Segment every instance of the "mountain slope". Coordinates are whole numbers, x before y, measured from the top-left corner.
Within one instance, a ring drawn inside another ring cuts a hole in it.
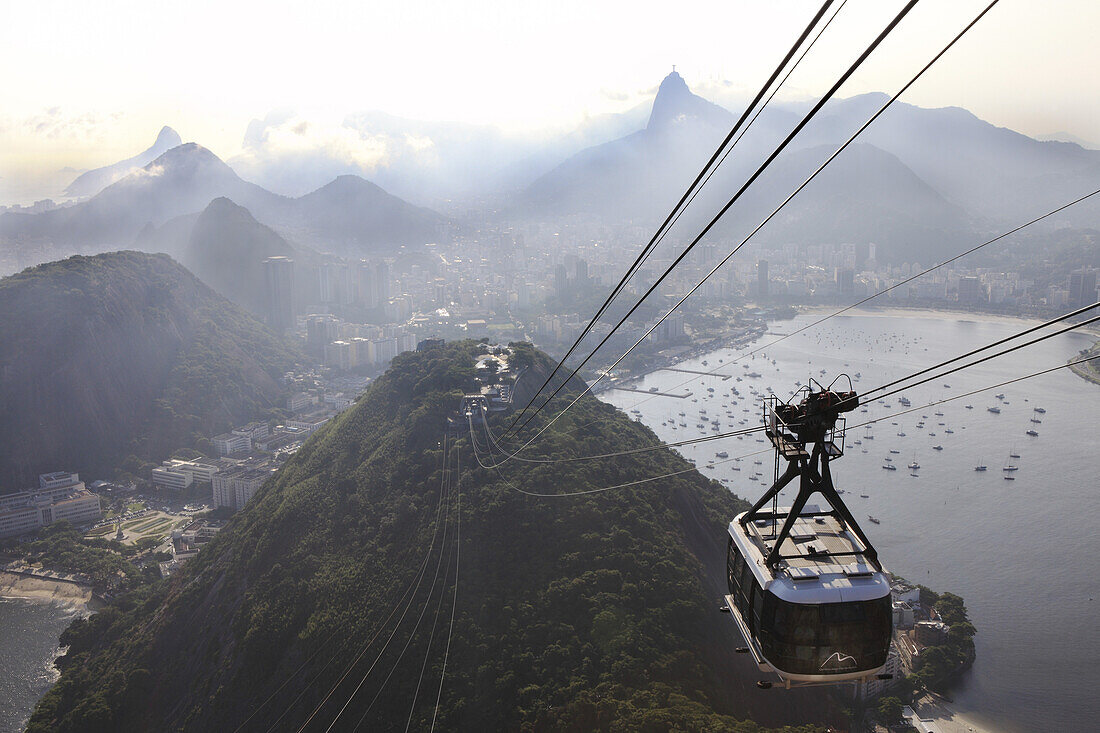
[[[1037,140],[1009,129],[992,125],[960,107],[924,108],[897,102],[860,137],[862,141],[889,151],[936,190],[977,217],[1003,225],[1017,223],[1027,213],[1039,213],[1093,190],[1100,171],[1100,151],[1089,150],[1073,143]],[[887,99],[885,95],[873,93],[838,101],[824,108],[820,123],[807,128],[805,145],[840,144]],[[1075,220],[1079,210],[1071,210],[1057,219],[1083,225],[1093,223],[1095,216],[1090,212]]]
[[[421,244],[434,241],[444,218],[431,210],[413,205],[388,193],[373,183],[354,175],[343,175],[319,189],[294,200],[286,207],[269,215],[283,231],[289,232],[294,240],[342,254],[363,254],[369,252],[393,253],[402,244]]]
[[[437,721],[442,730],[758,730],[735,719],[749,716],[770,724],[833,718],[820,691],[786,692],[781,707],[752,689],[756,674],[735,653],[734,625],[716,610],[725,566],[724,524],[745,504],[666,449],[603,461],[508,465],[497,471],[477,467],[466,430],[445,440],[443,427],[471,382],[480,343],[462,342],[426,352],[403,354],[354,406],[310,440],[202,552],[176,575],[150,593],[73,625],[61,642],[69,645],[60,681],[42,700],[27,730],[234,730],[297,729],[331,689],[335,691],[309,725],[322,730],[351,699],[336,728],[351,729],[359,719],[379,730],[424,729],[434,717],[445,632],[451,640]],[[657,437],[610,406],[587,396],[531,452],[530,457],[569,457],[654,444]],[[433,567],[450,568],[460,551],[454,632],[413,620],[441,603],[445,615],[457,591],[452,571],[431,582]],[[516,490],[553,493],[593,488],[680,471],[657,482],[579,497],[539,499]],[[550,363],[528,347],[517,347],[514,363],[530,362],[532,384]],[[413,703],[422,665],[426,669],[420,696]]]
[[[153,145],[131,158],[103,167],[87,171],[76,178],[65,190],[65,195],[71,197],[84,197],[91,196],[135,170],[144,167],[168,150],[181,144],[181,138],[172,128],[165,126],[160,131]]]
[[[274,231],[256,221],[248,211],[226,198],[219,198],[212,201],[194,222],[188,244],[181,256],[181,262],[205,283],[224,296],[257,316],[264,314],[266,301],[263,261],[268,257],[279,256],[295,257],[298,252]]]
[[[208,436],[270,408],[283,391],[277,379],[295,362],[295,354],[262,326],[166,256],[120,252],[49,263],[0,280],[0,477],[13,490],[29,486],[37,473],[66,468],[95,476],[107,475],[128,454],[159,459],[168,450],[191,445],[198,436]]]
[[[203,210],[215,198],[227,198],[249,210],[256,219],[294,241],[322,250],[351,255],[380,251],[390,254],[402,245],[415,245],[433,241],[443,218],[434,212],[410,204],[355,176],[342,176],[321,189],[296,200],[280,196],[242,179],[212,152],[194,143],[185,143],[166,152],[152,162],[111,185],[87,201],[69,207],[32,215],[10,212],[0,213],[0,246],[13,250],[39,250],[59,257],[73,253],[93,253],[149,241],[149,234],[165,223]],[[178,243],[178,235],[168,238]]]
[[[1042,142],[986,122],[959,108],[927,109],[899,103],[890,108],[801,195],[783,218],[761,231],[760,240],[804,242],[876,242],[885,262],[913,261],[912,247],[918,245],[933,255],[956,251],[955,244],[973,239],[974,232],[1000,229],[1092,191],[1100,172],[1100,153],[1070,143]],[[517,212],[537,218],[584,215],[657,226],[734,123],[734,116],[691,92],[675,73],[661,83],[647,128],[606,144],[583,150],[532,183],[517,200]],[[744,233],[767,214],[887,100],[885,95],[874,93],[830,102],[751,188],[727,218],[739,220],[722,228],[727,234]],[[803,115],[808,105],[792,104],[768,107],[708,184],[683,222],[701,225],[727,201]],[[1088,226],[1095,218],[1095,210],[1078,206],[1053,218],[1048,226]],[[931,259],[921,250],[915,258],[922,262]]]
[[[214,198],[225,196],[253,211],[277,210],[287,200],[242,180],[212,152],[193,142],[172,148],[142,168],[131,173],[86,201],[73,206],[36,215],[17,217],[7,214],[0,216],[0,242],[38,242],[53,246],[58,253],[95,252],[127,246],[142,229],[150,224],[157,226],[172,218],[202,210]]]
[[[623,219],[659,220],[689,183],[734,122],[732,114],[691,93],[679,75],[674,71],[661,84],[646,127],[627,136],[581,151],[533,182],[522,194],[519,202],[522,209],[540,215],[598,214],[610,220]]]

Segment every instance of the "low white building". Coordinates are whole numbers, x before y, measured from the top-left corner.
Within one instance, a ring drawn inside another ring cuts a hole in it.
[[[303,392],[299,392],[287,398],[287,408],[292,412],[299,412],[315,404],[315,398],[310,394]]]
[[[312,414],[301,415],[296,418],[286,420],[286,427],[303,430],[310,435],[331,419],[331,415],[324,412],[310,413]]]
[[[232,429],[231,433],[240,436],[248,436],[252,442],[262,439],[268,436],[270,432],[268,424],[263,422],[253,422],[240,427]]]
[[[152,469],[152,479],[157,486],[172,490],[181,490],[190,486],[194,483],[210,483],[220,468],[217,464],[200,459],[192,460],[171,459],[163,462],[161,467]]]
[[[215,506],[239,509],[245,505],[255,494],[263,484],[277,469],[267,461],[261,463],[245,464],[215,474],[212,484],[213,490],[213,501]]]
[[[213,445],[220,455],[230,455],[236,453],[248,452],[252,447],[252,438],[246,434],[238,434],[234,432],[219,434],[213,438]]]
[[[0,537],[16,536],[37,530],[56,521],[65,520],[77,525],[93,523],[103,517],[99,496],[87,491],[76,473],[57,472],[40,475],[39,488],[0,496]]]
[[[152,469],[152,479],[155,485],[161,488],[178,491],[188,488],[193,483],[194,479],[193,475],[189,472],[179,470],[170,464],[173,462],[165,462],[165,465]]]

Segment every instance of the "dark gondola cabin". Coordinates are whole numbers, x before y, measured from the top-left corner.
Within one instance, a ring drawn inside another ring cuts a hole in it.
[[[776,572],[765,565],[766,539],[773,531],[773,522],[761,519],[742,527],[740,514],[729,526],[727,574],[731,610],[762,670],[776,672],[781,678],[795,683],[836,682],[873,676],[883,669],[891,645],[892,613],[888,578],[858,554],[836,558],[821,553],[858,553],[859,543],[834,516],[799,516],[780,550],[787,559]],[[807,514],[814,514],[817,507],[807,507]]]
[[[749,511],[736,516],[728,527],[727,573],[729,594],[725,598],[725,607],[732,615],[760,670],[776,673],[785,686],[834,683],[875,677],[883,671],[892,642],[892,607],[889,580],[876,551],[833,485],[830,463],[844,454],[844,419],[839,416],[859,406],[855,391],[839,392],[823,387],[812,378],[788,403],[771,394],[762,401],[765,433],[775,448],[776,481]],[[779,494],[790,484],[798,487],[791,507],[778,507]],[[806,501],[816,494],[830,506],[824,511]],[[787,465],[781,476],[778,470],[784,461]],[[772,684],[761,680],[761,688]]]

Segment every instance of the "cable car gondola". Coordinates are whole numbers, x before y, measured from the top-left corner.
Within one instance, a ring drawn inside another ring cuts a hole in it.
[[[890,650],[893,627],[889,577],[877,557],[876,551],[834,488],[828,463],[843,455],[844,427],[839,414],[854,409],[859,402],[854,391],[835,392],[813,381],[797,393],[804,398],[797,404],[785,403],[772,396],[763,401],[766,433],[780,456],[789,466],[751,510],[738,515],[729,525],[727,563],[728,591],[724,602],[748,646],[743,651],[751,653],[760,670],[777,674],[784,687],[827,684],[881,677]],[[778,492],[798,477],[798,493],[790,507],[778,507]],[[832,507],[824,511],[806,500],[817,493]],[[759,687],[770,687],[772,682],[760,681]]]

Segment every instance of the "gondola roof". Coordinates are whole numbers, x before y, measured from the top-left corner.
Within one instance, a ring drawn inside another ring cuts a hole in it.
[[[770,549],[769,538],[773,531],[771,520],[751,521],[742,531],[740,514],[729,526],[730,535],[740,538],[738,544],[758,582],[781,599],[798,603],[828,603],[877,599],[889,593],[888,579],[863,553],[865,548],[836,516],[801,516],[796,520],[789,537],[784,540],[780,553],[785,558],[776,572],[765,565],[765,557]],[[821,511],[817,506],[807,506],[802,514],[812,514]],[[781,514],[790,508],[780,508]]]

